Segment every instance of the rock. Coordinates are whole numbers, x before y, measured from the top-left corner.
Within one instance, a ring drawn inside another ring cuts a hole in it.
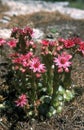
[[[46,38],[53,39],[54,38],[52,34],[48,34],[47,33]]]
[[[9,6],[10,10],[4,13],[9,15],[12,16],[16,15],[14,16],[20,15],[29,14],[41,11],[49,11],[47,12],[59,11],[61,14],[68,15],[72,18],[75,19],[84,19],[84,10],[77,9],[73,8],[67,7],[69,4],[69,2],[52,2],[38,1],[30,0],[32,1],[23,0],[19,1],[21,0],[14,1],[14,0],[9,1],[11,0],[2,0],[3,5],[4,4],[7,4]],[[8,18],[7,19],[8,21]]]
[[[9,22],[9,21],[2,19],[0,19],[0,23],[4,23],[4,24]]]
[[[8,22],[12,19],[11,18],[7,16],[3,16],[3,17],[4,18],[0,19],[0,23],[10,23]]]
[[[11,29],[4,29],[0,28],[0,37],[6,39],[10,38],[11,33]]]
[[[11,19],[11,18],[7,16],[3,16],[3,20],[10,21]]]
[[[66,7],[64,8],[65,7],[61,7],[57,9],[61,14],[67,15],[74,19],[84,19],[84,10],[73,8]]]
[[[33,31],[32,38],[36,40],[42,39],[44,34],[40,29],[38,29],[34,28]]]

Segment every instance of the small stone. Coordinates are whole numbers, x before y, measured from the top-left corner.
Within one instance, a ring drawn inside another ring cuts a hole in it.
[[[3,19],[0,19],[0,23],[8,23],[8,21]]]
[[[10,17],[6,16],[5,17],[4,15],[3,20],[10,21],[11,20]]]
[[[0,118],[0,122],[2,122],[2,118]]]
[[[59,33],[57,31],[56,36],[59,36]]]
[[[47,34],[46,38],[53,39],[53,35],[51,34]]]

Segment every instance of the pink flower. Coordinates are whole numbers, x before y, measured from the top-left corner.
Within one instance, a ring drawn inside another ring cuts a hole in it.
[[[76,44],[81,40],[79,39],[74,37],[74,38],[65,39],[61,38],[57,40],[62,43],[63,43],[66,48],[70,48],[75,46],[75,44]]]
[[[41,41],[41,44],[45,46],[48,46],[49,45],[49,41],[45,39]]]
[[[14,40],[10,40],[7,44],[12,48],[16,47],[17,43],[17,40],[13,39]]]
[[[73,37],[72,39],[75,45],[76,44],[80,44],[81,40],[79,37]]]
[[[28,54],[23,55],[19,54],[14,57],[13,58],[12,62],[15,64],[18,64],[22,66],[23,67],[28,67],[30,64],[30,60],[33,55],[33,53],[31,52],[26,53]]]
[[[45,68],[44,64],[41,64],[39,58],[37,57],[33,58],[32,59],[30,62],[30,69],[33,70],[34,73],[37,73],[35,72],[40,73],[44,73],[46,71]]]
[[[22,66],[24,67],[28,67],[30,64],[30,60],[33,55],[33,53],[31,52],[29,52],[25,55],[23,55],[20,57]]]
[[[19,28],[18,27],[14,27],[12,30],[12,34],[16,34],[18,32]]]
[[[49,41],[49,45],[53,47],[56,46],[57,42],[56,44],[56,41]]]
[[[65,42],[65,39],[64,38],[60,38],[59,37],[58,42],[63,43]]]
[[[6,42],[3,38],[0,38],[0,46],[3,46]]]
[[[41,74],[40,73],[36,73],[36,77],[39,78],[41,77]]]
[[[82,42],[84,41],[80,42],[78,51],[81,51],[84,56],[84,42]]]
[[[63,49],[63,47],[64,46],[60,45],[57,47],[57,51],[59,51]]]
[[[33,30],[29,27],[28,26],[23,29],[23,33],[26,35],[30,35],[30,37],[33,33]]]
[[[29,41],[29,40],[26,41],[26,45],[29,49],[29,47],[33,49],[36,48],[36,45],[33,40]]]
[[[27,104],[27,96],[25,94],[23,94],[20,96],[19,97],[15,102],[17,107],[18,106],[23,107]]]
[[[71,64],[71,62],[69,60],[73,57],[71,55],[66,53],[67,52],[63,52],[60,56],[59,54],[57,59],[56,57],[54,60],[55,65],[58,66],[58,72],[63,72],[63,68],[65,72],[69,72],[68,66],[69,68]]]
[[[16,64],[21,64],[21,59],[18,57],[15,58],[11,61]]]
[[[74,46],[75,46],[75,42],[71,39],[68,39],[64,41],[64,45],[66,48],[70,48]]]

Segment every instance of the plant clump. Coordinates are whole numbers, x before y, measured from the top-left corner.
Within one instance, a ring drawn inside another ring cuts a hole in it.
[[[74,98],[75,94],[75,93],[72,87],[71,70],[72,72],[72,62],[74,58],[76,53],[80,54],[80,55],[84,56],[84,41],[82,40],[78,37],[72,37],[67,39],[61,38],[55,39],[57,40],[51,39],[46,39],[38,40],[34,37],[33,33],[33,29],[29,27],[22,28],[14,27],[11,33],[11,38],[7,41],[1,38],[0,39],[0,48],[2,49],[4,44],[6,44],[11,48],[13,53],[9,55],[10,69],[12,71],[13,75],[13,83],[12,85],[16,90],[16,96],[14,100],[13,105],[14,107],[18,107],[21,109],[23,109],[26,114],[27,117],[34,117],[39,116],[41,115],[46,117],[50,117],[58,113],[62,112],[65,102],[69,102],[70,101]],[[12,87],[10,88],[13,89]]]

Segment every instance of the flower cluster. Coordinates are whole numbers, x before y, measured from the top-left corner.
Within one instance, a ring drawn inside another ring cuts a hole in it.
[[[13,50],[13,54],[10,55],[11,66],[13,66],[11,68],[14,74],[14,79],[13,77],[15,88],[17,85],[17,90],[20,95],[18,99],[15,102],[17,107],[25,107],[27,113],[28,110],[27,116],[33,115],[36,116],[40,113],[41,114],[49,117],[56,113],[56,111],[58,112],[62,110],[65,101],[70,101],[74,96],[74,94],[72,90],[70,90],[71,84],[71,79],[72,61],[76,53],[82,54],[84,57],[84,41],[77,37],[67,38],[69,39],[60,38],[55,40],[53,39],[43,39],[38,41],[38,39],[36,42],[36,37],[35,30],[32,29],[28,27],[23,28],[23,29],[16,27],[12,29],[11,37],[12,37],[8,42],[7,40],[7,45]],[[4,39],[0,38],[0,46],[1,46],[5,43],[6,43]],[[35,40],[34,38],[35,35]]]
[[[83,42],[80,38],[76,37],[72,37],[74,38],[65,39],[61,38],[60,37],[59,42],[63,43],[65,48],[68,49],[72,49],[73,47],[76,48],[77,46],[77,51],[83,52],[82,53],[84,56],[84,40]]]
[[[33,73],[36,73],[37,76],[39,73],[39,76],[46,71],[46,69],[45,65],[41,63],[39,58],[38,57],[34,57],[33,53],[31,52],[26,53],[28,54],[19,54],[17,53],[14,55],[15,54],[11,55],[12,61],[12,62],[14,65],[14,69],[17,70],[19,69],[21,72],[26,72],[27,71],[28,73],[28,70],[32,70]]]
[[[26,53],[28,54],[21,54],[17,53],[10,55],[12,59],[12,63],[14,64],[14,68],[17,69],[21,70],[23,72],[22,70],[24,70],[25,73],[26,69],[27,68],[28,68],[30,64],[30,61],[33,56],[33,53],[31,52]]]
[[[54,56],[56,55],[58,51],[59,51],[63,48],[63,44],[62,46],[58,41],[53,40],[49,40],[43,39],[41,42],[42,45],[41,50],[41,54],[45,56],[46,55],[50,54]]]

